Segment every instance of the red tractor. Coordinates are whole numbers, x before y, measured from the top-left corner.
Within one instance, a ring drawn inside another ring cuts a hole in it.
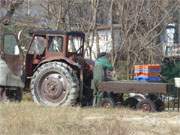
[[[84,41],[85,35],[81,32],[67,32],[47,30],[38,30],[36,31],[31,31],[30,34],[32,37],[26,56],[25,69],[25,82],[26,86],[30,86],[31,92],[32,92],[33,100],[37,103],[43,105],[53,106],[66,105],[75,105],[79,101],[85,105],[90,105],[92,101],[92,91],[90,88],[92,76],[92,70],[91,66],[93,62],[84,59]]]
[[[90,61],[84,59],[84,39],[85,35],[81,32],[67,32],[47,30],[41,30],[31,31],[30,34],[32,38],[27,53],[25,63],[25,68],[23,78],[22,75],[22,69],[23,61],[21,49],[19,48],[18,41],[15,34],[11,32],[6,32],[4,26],[8,27],[11,23],[11,19],[15,11],[19,6],[23,4],[24,0],[15,1],[10,4],[6,14],[0,21],[0,75],[1,73],[0,82],[0,101],[3,101],[7,99],[14,99],[20,101],[22,96],[21,92],[25,82],[26,87],[30,87],[33,97],[34,101],[39,104],[52,106],[65,105],[75,105],[78,101],[85,105],[90,104],[92,99],[92,91],[90,88],[92,76],[92,69],[90,64],[88,64]]]

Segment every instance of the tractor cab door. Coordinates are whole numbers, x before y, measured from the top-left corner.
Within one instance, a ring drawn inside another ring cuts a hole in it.
[[[20,55],[20,51],[17,38],[16,35],[12,34],[11,34],[7,33],[9,34],[4,34],[2,40],[3,44],[2,51],[2,56],[1,56],[4,61],[5,61],[8,66],[8,67],[11,71],[13,73],[17,76],[20,76],[22,72],[23,60],[22,55]]]
[[[46,40],[45,36],[33,36],[28,51],[26,55],[26,68],[24,69],[26,69],[25,73],[26,71],[26,76],[28,77],[32,76],[33,72],[33,71],[35,68],[42,60],[45,56],[45,52],[47,39]]]

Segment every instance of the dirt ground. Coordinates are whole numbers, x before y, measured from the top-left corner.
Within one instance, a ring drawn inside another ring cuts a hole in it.
[[[24,102],[20,103],[8,103],[0,104],[0,135],[180,135],[180,113],[176,112],[149,113],[145,113],[137,111],[134,111],[122,108],[109,109],[95,108],[83,108],[77,107],[69,108],[55,107],[57,108],[45,107],[39,106],[34,103],[30,102]]]

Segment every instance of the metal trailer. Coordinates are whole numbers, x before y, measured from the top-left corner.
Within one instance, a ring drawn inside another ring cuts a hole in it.
[[[154,112],[155,111],[163,111],[165,108],[165,104],[162,98],[163,98],[163,95],[167,95],[168,84],[164,83],[149,82],[143,81],[138,81],[130,80],[128,81],[108,81],[100,83],[98,87],[98,93],[96,96],[96,102],[95,102],[97,106],[101,106],[106,107],[118,105],[123,106],[128,106],[135,109],[140,109],[144,111]],[[135,96],[126,97],[131,93],[137,93],[133,95]]]

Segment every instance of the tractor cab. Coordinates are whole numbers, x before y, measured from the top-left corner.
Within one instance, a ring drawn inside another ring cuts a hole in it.
[[[26,56],[26,86],[30,86],[34,101],[38,103],[38,104],[54,106],[63,105],[74,105],[81,96],[82,98],[82,93],[85,83],[88,84],[92,81],[90,79],[88,83],[86,83],[87,77],[83,78],[86,71],[86,77],[88,73],[85,67],[89,68],[84,57],[84,41],[85,35],[81,32],[67,32],[47,30],[40,30],[36,31],[29,32],[32,37]]]
[[[26,73],[27,77],[29,77],[33,75],[33,72],[37,66],[41,63],[55,60],[60,60],[67,61],[71,63],[74,63],[77,56],[83,57],[84,51],[84,34],[81,32],[64,32],[60,31],[44,30],[39,30],[37,31],[31,31],[30,34],[32,37],[32,39],[29,46],[26,57]]]

